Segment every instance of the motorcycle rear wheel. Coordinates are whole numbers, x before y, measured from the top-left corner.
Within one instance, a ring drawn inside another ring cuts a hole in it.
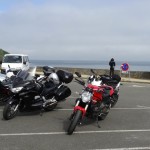
[[[6,121],[7,120],[11,119],[15,117],[18,111],[18,109],[15,110],[15,108],[16,108],[18,104],[14,103],[11,104],[7,103],[4,108],[3,111],[3,117]]]
[[[102,108],[101,112],[98,117],[98,120],[104,120],[108,114],[110,110],[110,107],[108,106],[106,106]]]
[[[114,107],[116,104],[119,98],[119,95],[118,94],[114,94],[113,97],[113,102],[111,103],[111,107]]]
[[[82,116],[82,111],[81,110],[77,110],[72,119],[68,129],[67,132],[70,136],[74,131]]]

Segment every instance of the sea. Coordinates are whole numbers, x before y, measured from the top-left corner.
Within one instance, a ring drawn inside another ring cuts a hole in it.
[[[67,68],[65,67],[72,68],[81,68],[98,69],[109,69],[109,61],[103,61],[81,60],[30,60],[31,66],[37,66],[41,67],[44,66],[59,67],[63,67]],[[115,71],[116,70],[121,70],[121,65],[125,63],[128,63],[129,67],[129,71],[143,71],[150,72],[150,61],[130,61],[126,62],[120,61],[116,61]]]

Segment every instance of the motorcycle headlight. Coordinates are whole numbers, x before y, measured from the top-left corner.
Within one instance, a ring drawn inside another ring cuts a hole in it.
[[[17,93],[22,90],[23,87],[18,87],[16,88],[12,88],[12,91],[13,93]]]
[[[86,103],[91,100],[91,98],[92,94],[88,92],[83,92],[81,96],[83,102]]]

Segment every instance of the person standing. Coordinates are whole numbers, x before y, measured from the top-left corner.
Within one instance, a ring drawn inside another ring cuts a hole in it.
[[[114,58],[111,58],[110,62],[109,60],[110,72],[110,76],[113,76],[114,74],[114,69],[116,64],[115,63]]]

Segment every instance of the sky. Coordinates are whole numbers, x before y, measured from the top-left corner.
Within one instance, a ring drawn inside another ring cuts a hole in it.
[[[109,60],[112,58],[119,61],[150,61],[150,0],[0,0],[0,47],[10,53],[19,53],[28,54],[30,59],[47,60]]]

